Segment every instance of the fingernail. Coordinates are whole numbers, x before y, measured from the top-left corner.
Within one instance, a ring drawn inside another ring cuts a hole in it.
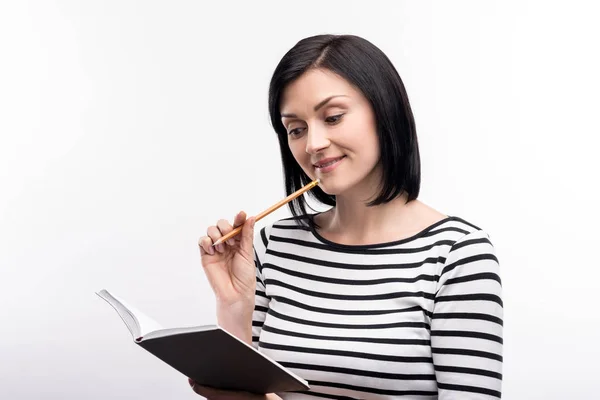
[[[214,255],[214,250],[213,246],[210,246],[209,249],[208,253],[211,255]]]
[[[221,252],[225,251],[224,250],[224,248],[223,244],[219,244],[216,246],[218,251]]]
[[[227,239],[227,243],[231,246],[235,245],[235,240],[233,239],[229,239],[228,241]]]

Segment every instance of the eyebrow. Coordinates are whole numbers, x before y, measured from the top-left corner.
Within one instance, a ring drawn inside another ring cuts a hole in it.
[[[317,111],[324,106],[331,100],[337,97],[350,97],[346,95],[334,95],[326,98],[313,107],[313,109],[315,112]],[[297,115],[292,113],[282,113],[281,116],[283,118],[297,118]]]

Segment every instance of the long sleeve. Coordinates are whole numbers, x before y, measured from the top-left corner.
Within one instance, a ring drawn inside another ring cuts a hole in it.
[[[256,275],[255,303],[252,321],[252,345],[257,349],[259,339],[269,306],[270,300],[266,293],[266,288],[264,282],[264,278],[262,274],[262,263],[264,260],[268,243],[268,235],[267,231],[268,227],[264,227],[257,234],[254,241],[254,255]]]
[[[431,344],[436,377],[439,393],[439,400],[449,400],[496,399],[501,397],[503,336],[503,306],[498,262],[493,245],[484,231],[478,230],[464,236],[452,246],[441,271],[435,296],[431,328]]]

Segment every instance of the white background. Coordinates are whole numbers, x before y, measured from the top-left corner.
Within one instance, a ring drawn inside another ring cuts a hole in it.
[[[214,299],[200,266],[196,240],[221,217],[230,218],[241,208],[254,215],[284,197],[277,141],[267,117],[267,88],[272,71],[283,54],[301,38],[318,33],[353,33],[371,40],[391,58],[405,82],[415,115],[423,160],[422,201],[447,214],[463,217],[489,232],[501,262],[505,310],[504,399],[596,399],[600,334],[598,308],[598,149],[600,94],[597,11],[590,2],[472,1],[265,2],[137,1],[2,1],[0,7],[0,399],[134,399],[195,398],[184,377],[135,345],[117,314],[93,292],[107,287],[168,327],[214,323]],[[283,207],[256,227],[289,214]]]

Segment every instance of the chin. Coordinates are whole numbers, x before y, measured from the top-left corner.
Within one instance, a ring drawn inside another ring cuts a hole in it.
[[[320,180],[319,186],[323,192],[327,194],[332,196],[336,196],[344,192],[348,185],[344,183],[338,178],[332,177],[321,177]]]

